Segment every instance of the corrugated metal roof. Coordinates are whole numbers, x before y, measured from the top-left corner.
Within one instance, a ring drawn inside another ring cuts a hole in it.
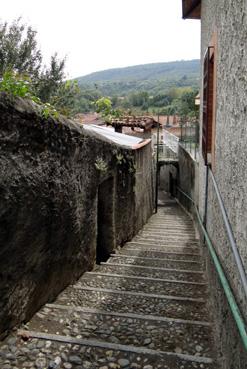
[[[88,125],[84,124],[82,127],[88,131],[93,132],[108,139],[109,140],[121,146],[124,146],[132,149],[136,149],[141,147],[145,145],[151,141],[149,140],[145,140],[142,138],[135,137],[116,132],[110,128],[93,125],[92,124]]]

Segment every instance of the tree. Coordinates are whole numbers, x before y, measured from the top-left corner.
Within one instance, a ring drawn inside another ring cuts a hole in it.
[[[37,46],[36,36],[37,32],[33,30],[31,26],[27,26],[21,22],[21,17],[8,26],[7,22],[0,24],[0,78],[3,79],[3,76],[7,76],[7,79],[13,84],[15,80],[17,84],[25,80],[29,81],[29,90],[32,91],[32,95],[37,97],[44,103],[51,103],[59,112],[66,113],[66,115],[71,115],[75,106],[76,100],[79,94],[79,90],[76,82],[69,82],[65,80],[65,59],[59,60],[56,53],[52,56],[48,67],[44,67],[42,63],[42,55]]]
[[[48,68],[44,68],[40,73],[38,79],[36,83],[36,90],[38,95],[42,101],[47,102],[51,100],[57,93],[57,91],[63,83],[65,76],[64,70],[65,66],[65,59],[59,60],[56,53],[52,57],[51,55],[50,65]]]
[[[28,74],[31,78],[35,79],[39,76],[40,70],[42,66],[42,58],[41,51],[37,48],[36,33],[30,26],[28,27],[21,23],[21,19],[19,18],[9,25],[5,22],[6,23],[0,23],[0,77],[2,77],[5,72],[11,70],[20,74]]]
[[[188,91],[184,92],[181,96],[179,105],[178,110],[179,115],[182,116],[194,117],[198,118],[199,113],[198,108],[195,104],[195,98],[198,93],[198,91],[196,90],[191,90],[193,91]]]
[[[96,110],[97,113],[101,113],[102,116],[105,117],[111,114],[112,110],[112,103],[110,99],[105,97],[102,97],[95,102]]]
[[[123,112],[121,110],[112,108],[112,102],[109,98],[103,97],[102,97],[95,102],[96,110],[97,113],[100,113],[103,118],[107,123],[111,123],[112,118],[118,118],[122,116],[123,114]]]

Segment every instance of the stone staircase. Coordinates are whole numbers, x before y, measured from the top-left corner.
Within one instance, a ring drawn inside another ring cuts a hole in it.
[[[160,208],[157,214],[153,215],[138,235],[104,263],[98,264],[92,272],[85,273],[75,285],[69,287],[60,294],[54,303],[45,305],[21,330],[7,338],[0,349],[0,369],[28,368],[35,369],[59,368],[72,369],[188,369],[192,368],[217,369],[213,345],[212,329],[207,304],[208,297],[201,256],[192,221],[177,205],[171,202],[168,206]]]

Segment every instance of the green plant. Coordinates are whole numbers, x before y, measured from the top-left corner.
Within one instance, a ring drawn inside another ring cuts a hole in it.
[[[32,89],[30,80],[27,76],[23,75],[19,75],[15,73],[12,71],[6,71],[3,75],[2,79],[0,81],[0,91],[4,91],[9,93],[15,96],[23,97],[26,98],[26,97],[31,98],[32,96]]]
[[[51,116],[54,118],[58,118],[59,115],[57,111],[51,104],[47,103],[43,104],[39,98],[33,94],[33,87],[31,81],[29,77],[24,75],[21,75],[12,71],[6,71],[3,75],[2,79],[0,81],[0,91],[6,92],[11,95],[17,97],[27,98],[31,100],[37,104],[41,107],[41,115],[46,119]]]
[[[101,97],[103,98],[98,99],[94,104],[96,108],[96,112],[101,114],[102,117],[107,124],[111,124],[113,118],[120,118],[123,114],[123,112],[119,109],[113,109],[112,107],[112,103],[110,99],[105,97]]]
[[[125,162],[124,156],[120,153],[116,154],[116,156],[117,164],[120,165],[124,162]]]
[[[133,173],[135,173],[137,168],[136,164],[132,164],[134,163],[132,161],[129,165],[129,169],[128,170],[130,174]]]
[[[95,165],[96,169],[102,172],[107,172],[108,168],[108,166],[106,162],[100,157],[97,157],[96,162],[95,160]]]
[[[59,117],[59,113],[58,112],[51,104],[47,103],[43,104],[42,103],[42,108],[41,113],[43,118],[44,117],[46,119],[50,117],[52,117],[56,119]]]
[[[80,92],[76,81],[65,81],[65,57],[60,61],[56,53],[51,56],[50,62],[47,67],[42,64],[42,56],[41,52],[38,48],[38,44],[36,38],[37,32],[31,27],[23,23],[21,17],[9,24],[0,20],[0,74],[2,90],[10,93],[15,96],[32,98],[34,102],[34,96],[37,97],[35,102],[39,103],[50,104],[44,106],[42,116],[56,116],[58,111],[62,114],[70,116],[74,113]],[[41,99],[38,102],[37,98]]]

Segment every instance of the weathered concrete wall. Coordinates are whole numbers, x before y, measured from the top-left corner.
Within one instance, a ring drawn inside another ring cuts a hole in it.
[[[85,271],[93,268],[96,259],[97,239],[100,224],[98,218],[106,222],[100,231],[106,244],[106,234],[111,234],[110,247],[103,251],[110,252],[118,245],[129,239],[136,233],[151,214],[154,200],[148,195],[152,186],[151,175],[152,159],[149,155],[150,145],[135,151],[122,148],[112,143],[105,141],[83,129],[80,125],[62,118],[56,121],[51,118],[45,120],[36,112],[32,104],[19,99],[12,103],[6,95],[0,95],[0,276],[0,333],[14,325],[29,318],[44,303],[53,299],[65,286],[74,281]],[[141,158],[143,152],[144,158],[138,172],[135,171],[137,155]],[[104,212],[112,213],[112,217],[104,217]]]
[[[247,97],[247,50],[246,46],[247,24],[247,4],[246,0],[229,1],[225,0],[202,0],[202,46],[201,51],[202,59],[215,31],[217,35],[217,48],[215,61],[217,66],[216,107],[215,165],[214,172],[243,262],[247,270],[247,229],[246,225],[247,203],[247,163],[246,159],[247,135],[247,127],[246,123],[247,109],[246,105]],[[209,256],[207,255],[209,275],[211,279],[212,292],[214,296],[216,314],[219,323],[218,338],[222,355],[223,369],[231,368],[238,369],[246,368],[247,356],[243,348],[225,298],[223,294]],[[241,286],[239,275],[229,245],[211,180],[209,179],[207,228],[221,262],[243,315],[247,321],[247,306]],[[201,213],[204,213],[205,168],[201,157],[200,164],[200,197],[199,202]]]
[[[170,174],[174,180],[176,180],[178,176],[178,172],[177,168],[173,165],[169,164],[170,165],[160,165],[159,187],[160,189],[164,191],[169,193],[171,189],[170,186]]]
[[[179,160],[179,166],[178,185],[181,189],[183,191],[187,194],[198,204],[198,189],[199,171],[199,167],[198,162],[194,160],[190,154],[180,145],[179,146],[178,156]],[[181,204],[190,212],[195,216],[195,211],[193,203],[182,194],[178,190],[177,196]]]

